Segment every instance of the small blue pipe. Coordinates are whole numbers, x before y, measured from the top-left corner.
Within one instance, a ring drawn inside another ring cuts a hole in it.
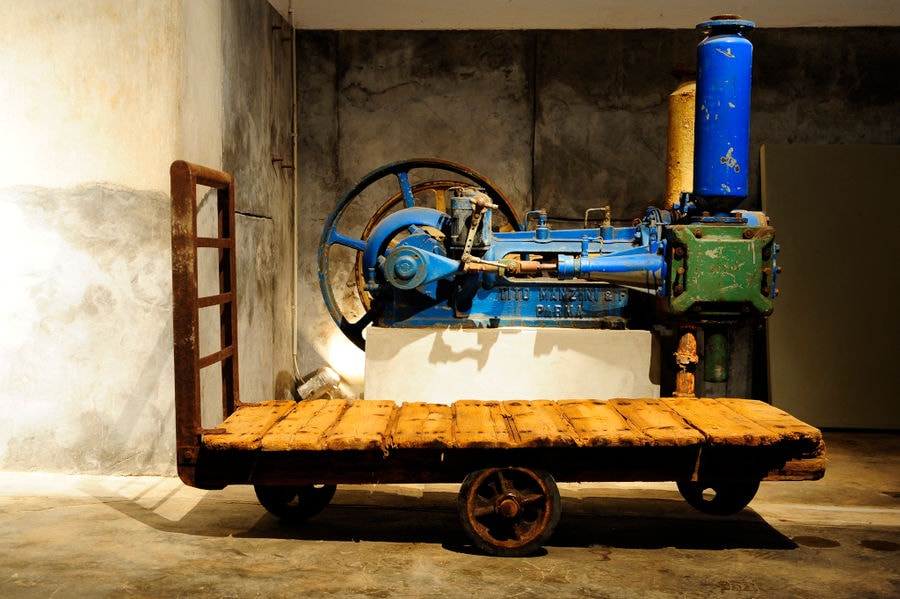
[[[602,256],[584,258],[576,256],[560,255],[558,259],[558,277],[561,281],[576,278],[585,278],[592,274],[606,275],[608,282],[640,285],[651,291],[657,291],[663,284],[667,270],[664,256],[658,253],[645,253],[635,255],[624,255]]]

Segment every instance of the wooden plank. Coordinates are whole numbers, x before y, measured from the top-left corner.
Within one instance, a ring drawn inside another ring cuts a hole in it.
[[[453,435],[453,417],[451,405],[432,404],[423,402],[409,402],[401,405],[397,419],[390,433],[390,447],[407,449],[418,448],[451,448],[455,446]]]
[[[261,441],[261,449],[265,451],[318,450],[325,447],[324,435],[338,420],[350,403],[343,399],[319,399],[298,402],[293,410],[271,428]]]
[[[740,414],[753,420],[777,434],[784,440],[799,441],[807,441],[818,444],[822,439],[821,431],[798,419],[781,409],[761,401],[744,399],[723,398],[718,401]]]
[[[788,461],[781,467],[768,473],[764,480],[800,481],[807,480],[816,480],[820,479],[824,476],[826,467],[827,459],[825,453],[824,443],[822,443],[814,456],[794,459]]]
[[[640,446],[650,443],[651,439],[628,425],[627,421],[610,404],[602,400],[563,400],[556,403],[559,409],[572,425],[579,445],[589,447],[621,447]]]
[[[707,398],[692,398],[678,397],[676,398],[665,398],[661,400],[695,428],[701,431],[710,445],[724,445],[759,446],[772,445],[780,440],[780,436],[761,424],[741,414],[719,400]]]
[[[518,447],[573,447],[578,445],[577,436],[572,426],[558,408],[555,401],[545,400],[532,400],[528,401],[506,401],[502,403],[502,408],[511,418],[518,442]]]
[[[209,449],[218,450],[232,449],[255,450],[260,448],[263,435],[276,423],[297,406],[294,401],[268,401],[264,402],[243,404],[219,426],[224,432],[204,434],[202,440],[203,446]]]
[[[680,416],[659,399],[612,399],[608,402],[631,426],[638,429],[645,435],[651,438],[653,445],[662,446],[687,446],[701,444],[705,439],[704,435],[690,425]]]
[[[397,406],[393,401],[387,400],[353,400],[332,428],[325,434],[324,448],[330,450],[368,450],[379,449],[385,452],[387,448],[386,439]]]
[[[508,448],[517,446],[517,442],[508,423],[509,416],[502,412],[499,401],[460,400],[452,404],[454,419],[454,436],[458,448]]]

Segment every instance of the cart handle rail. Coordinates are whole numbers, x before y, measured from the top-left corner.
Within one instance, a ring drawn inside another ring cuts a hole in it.
[[[186,484],[193,485],[202,434],[213,431],[203,429],[201,417],[202,396],[200,370],[221,363],[222,398],[222,414],[225,419],[241,404],[239,394],[237,318],[235,211],[235,182],[231,174],[177,159],[170,167],[172,210],[171,224],[172,244],[173,320],[175,379],[177,469],[180,477]],[[214,248],[218,250],[218,294],[199,297],[198,268],[198,248]],[[198,185],[215,189],[217,201],[217,233],[215,237],[198,237]],[[216,307],[219,311],[220,349],[208,355],[200,356],[200,308]]]

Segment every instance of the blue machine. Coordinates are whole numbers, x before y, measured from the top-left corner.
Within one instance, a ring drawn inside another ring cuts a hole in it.
[[[613,227],[608,208],[592,209],[603,216],[578,229],[550,230],[546,212],[531,211],[521,220],[504,195],[483,176],[458,164],[432,159],[416,159],[389,164],[369,174],[344,195],[325,225],[319,255],[319,279],[326,306],[341,330],[362,349],[366,326],[405,327],[456,326],[469,327],[540,326],[595,328],[652,327],[656,322],[706,323],[767,316],[774,298],[775,254],[774,234],[763,213],[732,211],[747,194],[749,143],[749,93],[752,46],[741,34],[754,26],[748,21],[726,18],[698,25],[708,36],[698,47],[697,119],[695,157],[695,190],[682,194],[682,201],[671,212],[652,207],[628,226]],[[359,235],[340,232],[345,216],[363,192],[385,179],[394,178],[400,190],[379,207]],[[330,250],[339,245],[358,252],[353,277],[362,308],[352,313],[341,304],[352,281],[332,281],[335,267]],[[411,171],[449,171],[455,179],[436,178],[412,185]]]

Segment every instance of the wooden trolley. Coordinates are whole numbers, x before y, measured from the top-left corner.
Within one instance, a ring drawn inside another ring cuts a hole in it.
[[[692,398],[514,401],[457,401],[449,405],[426,403],[398,403],[390,399],[240,402],[237,371],[234,212],[234,183],[231,175],[178,160],[172,166],[174,327],[178,474],[187,485],[216,490],[232,484],[252,484],[263,507],[282,518],[302,521],[326,507],[338,484],[399,483],[461,483],[458,505],[461,524],[477,547],[492,555],[526,555],[538,549],[551,535],[561,514],[557,482],[636,481],[674,481],[689,504],[707,513],[725,515],[739,511],[751,501],[761,480],[816,480],[825,474],[825,449],[821,431],[770,405],[756,400]],[[201,427],[200,370],[215,364],[221,364],[223,422],[212,430]],[[197,297],[197,247],[216,248],[219,253],[219,294]],[[218,190],[218,237],[197,237],[197,185]],[[219,306],[221,348],[209,356],[199,355],[199,309]]]

